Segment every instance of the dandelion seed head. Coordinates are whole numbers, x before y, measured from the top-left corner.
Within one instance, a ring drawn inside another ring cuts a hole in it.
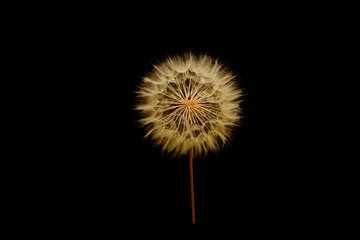
[[[220,63],[206,54],[202,55],[195,55],[190,52],[176,57],[170,57],[160,64],[154,65],[153,71],[142,79],[142,82],[137,92],[138,101],[136,108],[141,114],[140,124],[145,127],[146,133],[145,138],[151,138],[156,145],[161,146],[163,151],[179,156],[188,154],[191,150],[194,156],[202,156],[211,151],[217,151],[230,140],[232,131],[239,123],[241,116],[240,104],[242,95],[242,90],[238,88],[234,80],[235,76]]]

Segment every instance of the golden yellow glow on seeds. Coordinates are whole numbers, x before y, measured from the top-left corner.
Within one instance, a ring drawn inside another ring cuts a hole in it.
[[[235,84],[233,74],[227,70],[216,60],[206,55],[196,56],[190,53],[166,59],[163,63],[154,66],[154,71],[144,78],[138,90],[137,95],[140,100],[136,107],[142,114],[140,121],[141,125],[145,127],[147,132],[145,137],[150,137],[156,145],[162,146],[163,150],[178,156],[186,154],[192,151],[194,156],[204,155],[209,151],[216,151],[228,141],[232,130],[239,122],[241,115],[240,105],[242,92]]]

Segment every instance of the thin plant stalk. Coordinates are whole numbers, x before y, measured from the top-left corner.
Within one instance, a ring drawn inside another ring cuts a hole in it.
[[[191,150],[189,154],[189,158],[190,176],[190,181],[191,197],[191,201],[192,219],[192,224],[195,224],[195,206],[194,189],[194,185],[193,168],[193,155]]]

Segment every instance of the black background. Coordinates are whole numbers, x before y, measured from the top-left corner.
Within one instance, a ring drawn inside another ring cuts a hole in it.
[[[238,9],[231,11],[232,6],[199,12],[182,9],[167,14],[162,10],[132,11],[125,7],[115,10],[110,6],[99,9],[78,7],[65,14],[49,11],[43,17],[31,16],[36,21],[24,22],[23,29],[3,40],[1,48],[2,76],[14,85],[11,90],[13,100],[18,101],[17,95],[23,97],[18,104],[20,117],[15,119],[19,130],[17,140],[28,146],[16,151],[26,154],[28,161],[19,161],[17,166],[26,172],[26,181],[20,181],[20,199],[18,204],[24,207],[24,224],[36,222],[36,230],[54,235],[114,235],[120,237],[126,233],[160,236],[210,236],[214,235],[261,236],[294,236],[316,232],[348,234],[358,226],[358,209],[355,187],[356,177],[352,159],[334,143],[337,133],[329,119],[338,112],[336,102],[325,86],[330,82],[327,73],[333,70],[328,64],[334,55],[328,51],[327,22],[315,16],[309,23],[301,13],[293,17],[294,11],[281,15],[269,12],[266,16],[255,12],[245,16],[246,10]],[[244,116],[242,124],[234,134],[234,141],[218,153],[194,161],[196,212],[197,225],[191,226],[189,172],[187,158],[172,158],[153,147],[151,142],[143,140],[144,129],[139,128],[136,122],[139,117],[134,110],[136,88],[144,75],[151,71],[151,64],[183,51],[207,53],[219,59],[238,74],[237,82],[246,95],[242,104]]]

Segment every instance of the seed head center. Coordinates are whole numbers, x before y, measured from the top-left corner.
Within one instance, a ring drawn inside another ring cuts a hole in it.
[[[190,93],[189,96],[185,99],[182,101],[182,104],[186,106],[184,107],[194,107],[192,106],[196,105],[196,100],[193,98],[192,97]]]

